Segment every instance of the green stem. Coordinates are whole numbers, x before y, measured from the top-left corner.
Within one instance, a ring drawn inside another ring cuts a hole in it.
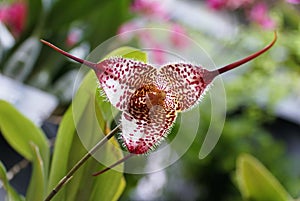
[[[120,127],[120,125],[119,125],[116,127],[107,135],[101,140],[86,154],[76,163],[73,167],[59,182],[53,189],[50,193],[45,199],[44,201],[50,201],[59,191],[67,182],[71,180],[74,174],[90,157],[101,147],[112,137],[113,137]]]

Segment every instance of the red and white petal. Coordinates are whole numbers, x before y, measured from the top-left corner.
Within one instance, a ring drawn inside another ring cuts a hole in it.
[[[170,98],[175,98],[178,102],[180,111],[183,111],[191,108],[198,103],[201,97],[207,86],[212,80],[205,77],[210,75],[208,70],[202,68],[191,64],[178,63],[176,64],[171,64],[161,67],[159,71],[159,74],[164,77],[166,83],[161,83],[168,88],[164,90],[170,95]],[[158,81],[157,85],[161,85]]]
[[[149,152],[155,148],[157,144],[163,140],[167,135],[172,125],[176,118],[176,111],[166,112],[163,108],[158,106],[153,106],[150,110],[146,115],[146,117],[138,119],[133,117],[131,114],[124,112],[123,111],[121,123],[122,127],[122,132],[121,139],[123,143],[126,147],[130,153],[139,154],[144,154]]]
[[[128,101],[134,91],[139,88],[146,83],[153,83],[155,79],[157,72],[156,68],[142,62],[124,58],[111,58],[103,61],[98,64],[106,71],[96,71],[97,76],[100,83],[105,93],[112,105],[113,105],[120,110],[123,111],[128,109]]]

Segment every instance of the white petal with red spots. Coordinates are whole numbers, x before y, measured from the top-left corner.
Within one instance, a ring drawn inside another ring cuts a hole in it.
[[[144,63],[128,59],[122,58],[110,58],[112,59],[107,59],[97,64],[102,67],[98,69],[105,69],[104,72],[97,73],[100,83],[106,95],[111,103],[120,110],[123,111],[128,109],[128,101],[130,97],[135,90],[140,87],[145,83],[150,83],[154,81],[155,77],[156,69],[149,65]]]
[[[200,100],[201,96],[206,88],[210,81],[206,82],[203,79],[204,75],[209,72],[207,70],[197,66],[190,64],[180,63],[172,64],[164,66],[160,69],[160,73],[164,76],[168,83],[168,93],[175,97],[179,104],[180,110],[184,111],[194,106]]]

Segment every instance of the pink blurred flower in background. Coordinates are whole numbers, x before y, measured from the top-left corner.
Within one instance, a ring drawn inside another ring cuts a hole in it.
[[[286,2],[293,4],[300,4],[300,0],[286,0]]]
[[[180,48],[184,48],[188,46],[188,42],[186,37],[185,37],[187,34],[185,30],[181,25],[177,24],[172,24],[171,32],[170,37],[171,43],[176,47]]]
[[[118,34],[120,34],[130,31],[137,29],[138,27],[137,23],[133,21],[128,21],[130,22],[127,22],[121,25],[118,30]]]
[[[168,19],[168,15],[163,6],[161,2],[162,1],[154,0],[134,0],[134,1],[131,6],[132,13],[133,12],[140,13],[146,16],[151,17],[163,19]]]
[[[0,3],[0,22],[2,22],[11,30],[12,34],[16,37],[20,36],[20,34],[24,31],[27,15],[27,6],[25,2],[21,1],[19,2],[15,2],[9,5],[3,4],[1,5]]]
[[[163,4],[163,1],[157,0],[134,0],[130,8],[133,14],[134,13],[139,15],[136,19],[129,21],[125,23],[120,26],[117,33],[120,34],[120,39],[126,41],[136,38],[139,43],[141,47],[151,47],[150,56],[156,64],[163,64],[166,59],[166,54],[162,50],[166,48],[164,47],[170,45],[179,48],[184,48],[188,46],[187,38],[183,36],[187,34],[184,28],[175,22],[171,22],[171,13],[166,8],[165,4]],[[158,22],[164,24],[171,29],[167,36],[167,39],[163,41],[157,40],[157,38],[146,29],[143,30],[149,22]],[[139,29],[139,31],[135,32],[130,32]]]
[[[263,28],[268,29],[274,29],[276,24],[275,25],[275,21],[270,18],[268,8],[267,4],[266,4],[262,2],[258,2],[260,3],[255,4],[250,11],[249,16],[248,16],[250,20],[258,24]]]
[[[212,9],[217,10],[223,9],[226,5],[226,0],[207,0],[206,2],[208,7]]]
[[[119,28],[117,32],[117,34],[121,34],[120,37],[122,40],[127,41],[131,40],[134,35],[131,31],[138,29],[139,27],[136,21],[129,21],[124,23],[119,27]]]
[[[164,46],[157,43],[156,45],[155,43],[153,50],[151,52],[153,59],[153,61],[157,64],[161,65],[165,63],[166,61],[166,59],[164,51],[163,52]]]
[[[77,28],[73,28],[75,29],[71,29],[68,34],[66,41],[66,45],[69,47],[73,47],[75,45],[81,40],[82,36],[82,30]]]
[[[227,0],[227,7],[234,10],[235,9],[241,8],[245,8],[252,4],[255,1],[253,0]]]
[[[245,16],[246,17],[251,21],[261,26],[262,28],[267,29],[274,29],[276,25],[275,21],[269,16],[269,10],[267,5],[265,2],[253,0],[207,0],[206,2],[208,7],[214,10],[220,10],[224,9],[233,10],[239,9],[243,11]],[[286,1],[294,3],[300,1],[300,0],[286,0]]]
[[[229,9],[234,10],[239,8],[246,7],[252,4],[254,0],[207,0],[206,2],[209,8],[216,10],[227,9]]]

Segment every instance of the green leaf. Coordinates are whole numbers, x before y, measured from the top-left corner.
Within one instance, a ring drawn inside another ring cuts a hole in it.
[[[254,201],[285,201],[292,200],[291,196],[288,193],[282,186],[276,178],[262,165],[257,159],[250,155],[246,154],[239,155],[237,162],[237,166],[236,177],[238,184],[238,186],[244,199]]]
[[[106,57],[106,58],[116,56],[121,56],[125,58],[128,58],[137,60],[141,61],[145,63],[147,62],[147,55],[146,53],[139,50],[138,49],[126,46],[127,47],[121,47],[109,53]]]
[[[44,199],[45,193],[45,188],[46,186],[45,181],[45,177],[43,165],[43,161],[40,154],[38,147],[35,144],[31,143],[31,146],[33,154],[34,157],[32,162],[33,164],[32,173],[28,189],[27,190],[26,199],[32,201],[40,201]]]
[[[72,145],[74,134],[76,135],[74,122],[72,114],[72,107],[70,106],[66,113],[64,115],[59,128],[56,139],[54,150],[50,172],[48,188],[48,193],[53,189],[60,180],[64,177],[68,170],[68,160],[70,149]],[[64,188],[53,198],[53,201],[56,200],[65,200]]]
[[[117,201],[121,195],[125,188],[126,184],[125,179],[120,172],[116,172],[113,170],[111,170],[102,175],[99,176],[103,177],[101,179],[97,179],[94,186],[93,187],[93,192],[92,190],[90,201],[98,201],[100,197],[102,201]]]
[[[16,109],[9,103],[3,100],[0,100],[0,128],[3,136],[6,140],[16,151],[27,159],[33,161],[35,157],[30,144],[33,143],[37,146],[39,150],[44,164],[44,169],[46,175],[48,171],[49,159],[49,151],[50,153],[48,142],[44,134],[41,129],[35,126],[34,123],[25,117]]]
[[[7,194],[7,200],[10,201],[24,201],[25,199],[14,190],[10,185],[6,174],[6,170],[4,166],[0,160],[0,180],[2,181],[4,189],[6,190]],[[0,183],[1,185],[1,181]]]
[[[116,190],[114,195],[111,200],[114,201],[120,200],[119,199],[123,192],[126,186],[126,181],[124,177],[121,177],[121,179],[118,189]],[[99,188],[103,185],[99,185],[99,187],[97,188]],[[99,195],[95,198],[97,199],[97,197],[101,197]],[[95,190],[97,194],[97,192],[99,191]]]
[[[100,124],[101,129],[98,130],[97,126],[95,126],[96,121],[93,119],[95,114],[94,112],[95,102],[93,96],[87,96],[85,97],[77,95],[73,103],[75,102],[75,105],[73,105],[73,111],[75,110],[76,102],[80,100],[88,98],[84,105],[80,105],[85,107],[79,115],[77,112],[76,122],[78,132],[84,132],[84,136],[78,137],[78,135],[74,136],[73,141],[68,160],[69,169],[81,158],[87,153],[87,147],[91,147],[98,141],[103,137],[102,130],[104,129]],[[91,174],[94,170],[95,166],[98,166],[98,163],[92,159],[89,159],[77,172],[75,177],[72,179],[66,187],[67,200],[73,201],[78,200],[87,199],[89,196],[89,192],[94,181],[95,180],[91,178]],[[94,81],[90,85],[86,85],[86,90],[93,88],[96,90]],[[89,83],[85,81],[83,85]],[[84,90],[84,86],[80,89]],[[82,103],[82,101],[79,102]]]
[[[119,112],[119,110],[118,110],[110,104],[102,94],[104,93],[100,90],[102,89],[98,89],[96,93],[96,103],[99,108],[101,108],[101,110],[96,110],[96,112],[100,112],[102,113],[97,115],[97,117],[100,125],[101,124],[107,124],[103,126],[105,127],[105,126],[109,126],[115,117]]]
[[[134,59],[140,61],[141,61],[145,63],[147,62],[147,55],[145,53],[138,50],[130,50],[132,51],[128,53],[123,55],[123,57],[128,58]]]
[[[95,182],[92,188],[90,201],[95,201],[99,200],[100,197],[102,201],[118,200],[124,189],[126,184],[122,172],[118,172],[114,170],[111,170],[100,176],[99,175]],[[115,138],[112,138],[110,141],[111,143],[106,144],[106,146],[100,150],[98,154],[104,155],[106,160],[104,161],[110,161],[110,165],[111,164],[123,157],[123,155],[120,149],[121,148],[117,149],[113,146],[119,146]],[[99,114],[102,108],[96,106],[96,111],[98,111],[98,115],[102,116],[104,114]],[[102,164],[100,168],[99,165],[96,170],[94,172],[98,171],[101,169],[105,168]],[[122,164],[120,165],[119,166],[119,170],[123,170],[123,164]],[[98,190],[101,189],[101,191]]]

